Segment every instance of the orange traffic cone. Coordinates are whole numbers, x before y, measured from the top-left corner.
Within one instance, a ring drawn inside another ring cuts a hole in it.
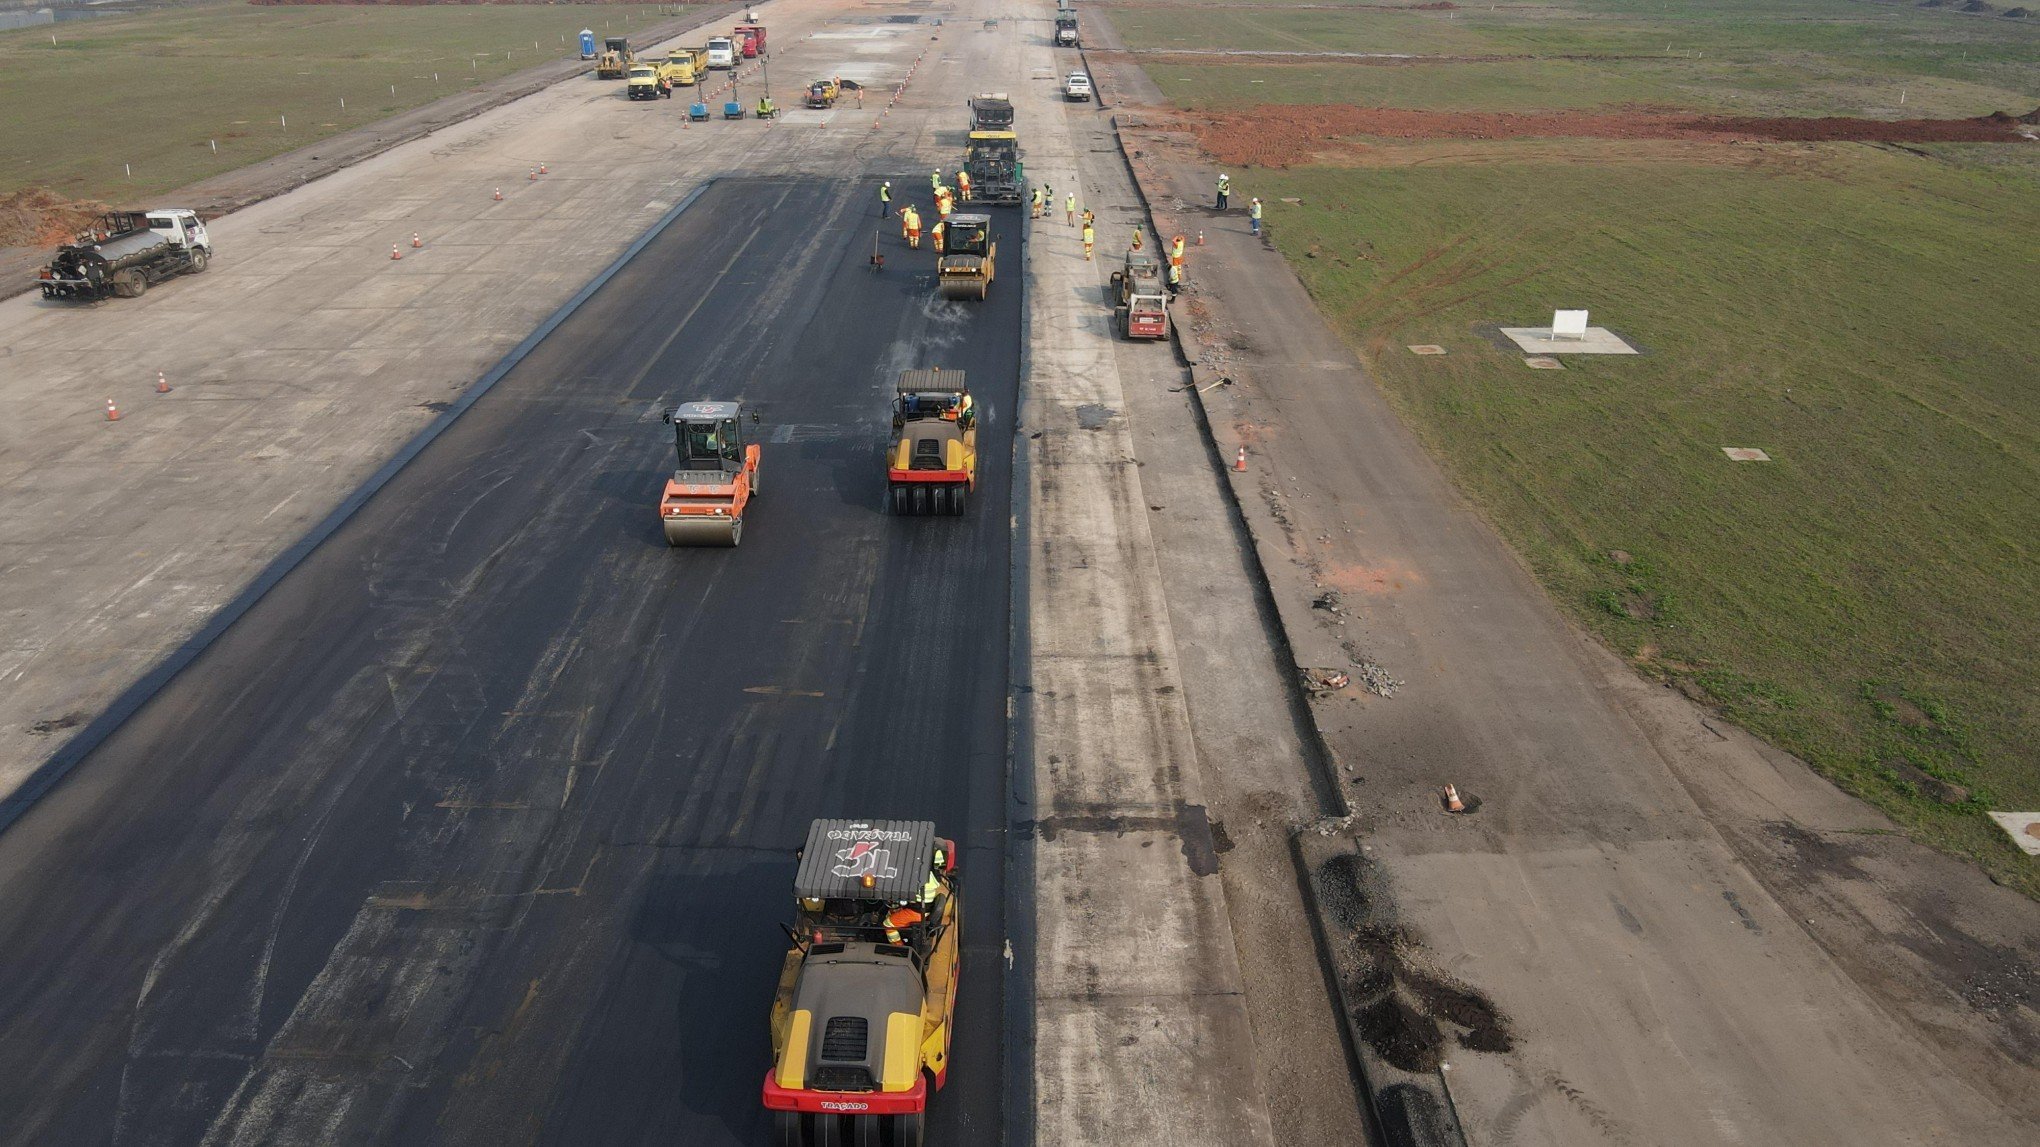
[[[155,393],[164,394],[170,393],[172,389],[167,382],[165,374],[159,370]]]
[[[535,181],[538,175],[537,168],[529,169],[528,178],[531,180]]]
[[[411,246],[415,249],[422,248],[422,240],[418,232],[414,232],[411,241]]]
[[[1196,245],[1201,246],[1205,245],[1205,237],[1204,233],[1200,228],[1197,239]]]
[[[1245,472],[1247,468],[1246,459],[1246,452],[1243,445],[1237,451],[1235,463],[1233,469],[1237,472]]]
[[[503,196],[499,188],[496,188],[493,197],[495,201],[503,201]]]
[[[538,174],[542,175],[549,174],[549,170],[546,164],[541,163],[538,168]]]
[[[117,408],[113,399],[108,398],[106,406],[106,421],[120,421],[121,415]]]
[[[399,260],[402,258],[400,246],[393,242],[390,257],[392,261]]]
[[[1453,813],[1465,813],[1467,809],[1454,785],[1448,783],[1445,787],[1443,794],[1447,811]]]

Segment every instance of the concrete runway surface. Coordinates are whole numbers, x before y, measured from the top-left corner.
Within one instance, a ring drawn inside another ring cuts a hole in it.
[[[955,1069],[931,1108],[931,1142],[991,1143],[1003,1125],[1000,962],[1010,567],[1008,467],[1019,361],[1022,275],[1002,275],[986,304],[937,301],[930,252],[906,253],[889,227],[885,272],[865,266],[876,226],[867,183],[796,177],[718,182],[234,628],[0,840],[0,1136],[11,1143],[370,1142],[760,1143],[766,1132],[757,1094],[769,1057],[766,1022],[798,841],[812,816],[929,817],[962,845],[969,900]],[[739,550],[668,550],[652,511],[673,447],[659,410],[678,400],[739,397],[761,416],[761,490]],[[898,369],[934,365],[967,371],[982,414],[980,493],[965,518],[893,519],[881,509],[888,396]],[[1000,213],[1002,264],[1020,266],[1020,219]]]

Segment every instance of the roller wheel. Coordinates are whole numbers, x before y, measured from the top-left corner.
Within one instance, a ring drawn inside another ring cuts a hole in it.
[[[807,1147],[802,1114],[794,1111],[774,1111],[773,1116],[771,1141],[774,1147]]]
[[[760,476],[762,472],[762,466],[753,469],[749,476],[749,496],[756,499],[760,493]]]
[[[870,1115],[851,1116],[851,1135],[850,1139],[852,1147],[884,1147],[882,1139],[882,1116]]]
[[[843,1119],[835,1113],[824,1112],[814,1115],[813,1133],[810,1139],[811,1147],[843,1147],[845,1140],[843,1134]]]
[[[969,495],[969,488],[963,484],[953,488],[951,502],[951,513],[955,516],[962,516],[966,513]]]
[[[202,249],[193,250],[190,260],[190,270],[194,273],[199,273],[205,270],[209,261],[209,257],[206,251]]]
[[[729,545],[734,548],[740,544],[743,525],[741,517],[732,521]]]
[[[891,1137],[888,1147],[925,1147],[925,1112],[915,1112],[885,1118],[891,1123]]]
[[[904,486],[894,486],[891,490],[891,502],[892,510],[895,515],[904,516],[910,513],[908,502],[909,491]]]
[[[932,492],[926,485],[916,486],[914,493],[914,506],[913,513],[917,516],[925,516],[931,512]]]
[[[977,296],[980,301],[984,301],[988,296],[988,289],[990,280],[988,275],[979,285]]]

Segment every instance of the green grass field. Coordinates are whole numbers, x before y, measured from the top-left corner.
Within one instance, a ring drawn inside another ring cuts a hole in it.
[[[547,60],[578,54],[576,35],[582,27],[619,34],[658,21],[659,8],[528,5],[254,7],[240,3],[203,3],[135,16],[73,21],[0,33],[0,195],[27,186],[44,186],[73,197],[139,204],[162,192],[287,151]]]
[[[1131,48],[1165,52],[1220,49],[1499,57],[1478,62],[1385,64],[1302,59],[1277,65],[1166,63],[1148,69],[1169,96],[1190,107],[1221,107],[1233,102],[1342,102],[1422,108],[1548,110],[1645,103],[1756,115],[1973,116],[1999,110],[2022,113],[2040,103],[2040,20],[1982,19],[1947,11],[1839,0],[1799,0],[1783,3],[1718,0],[1666,12],[1664,4],[1590,0],[1557,7],[1487,9],[1472,5],[1453,12],[1148,6],[1113,8],[1111,17]]]
[[[1973,857],[1999,880],[2040,897],[2040,871],[1981,812],[2040,807],[2040,564],[2040,387],[2030,323],[2040,308],[2040,143],[1891,148],[1856,144],[1741,146],[1581,140],[1373,141],[1344,165],[1235,172],[1235,190],[1267,201],[1273,238],[1406,418],[1567,611],[1651,676],[1674,682],[1883,808],[1918,838]],[[1183,47],[1166,36],[1232,36],[1262,20],[1346,51],[1632,51],[1675,25],[1704,60],[1510,61],[1399,66],[1168,63],[1149,70],[1184,107],[1328,101],[1470,111],[1653,105],[1743,112],[1968,115],[2040,104],[2040,21],[1985,20],[1903,6],[1820,0],[1694,0],[1679,7],[1593,0],[1538,12],[1434,14],[1124,9],[1113,16],[1143,47]],[[1494,325],[1539,325],[1558,306],[1580,306],[1648,351],[1638,358],[1567,358],[1565,371],[1531,371],[1490,333]],[[1774,462],[1731,463],[1722,446],[1759,446]],[[1884,104],[1862,83],[1908,89],[1905,108]],[[1448,346],[1442,359],[1407,354],[1416,342]]]

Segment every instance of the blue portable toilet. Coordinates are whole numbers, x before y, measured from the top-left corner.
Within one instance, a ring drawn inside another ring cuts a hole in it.
[[[584,28],[579,34],[579,42],[581,59],[586,60],[594,59],[596,55],[596,42],[594,30]]]

